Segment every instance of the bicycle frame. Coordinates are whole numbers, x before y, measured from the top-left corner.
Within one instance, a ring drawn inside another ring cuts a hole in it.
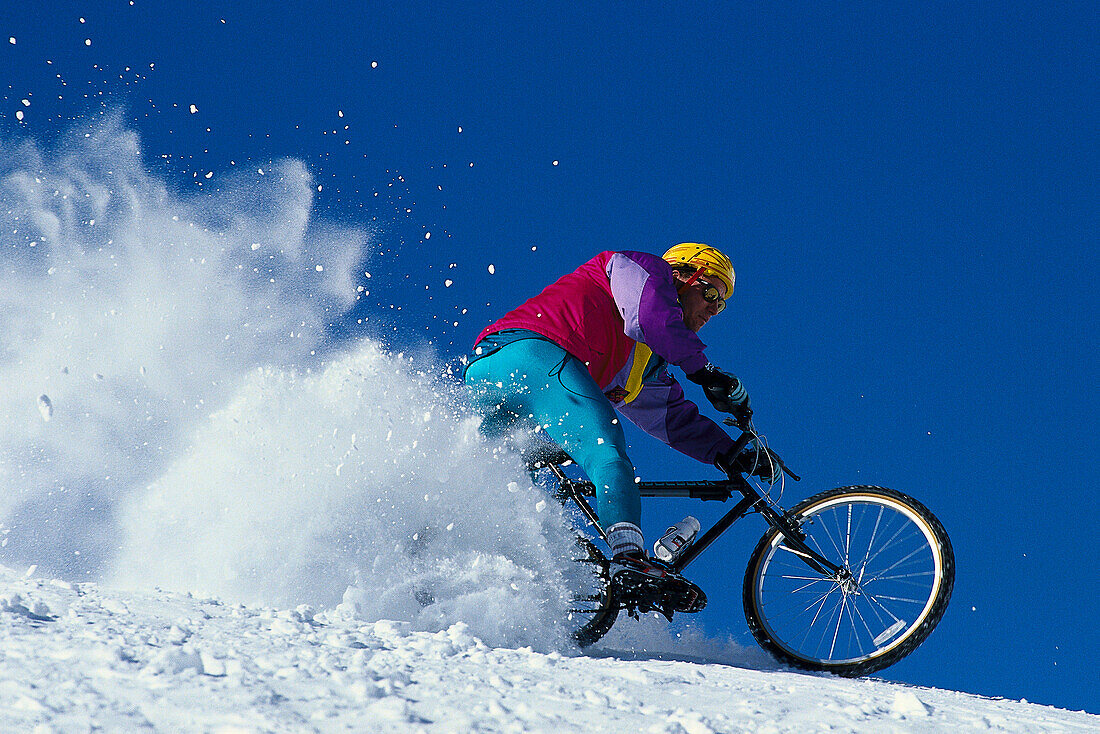
[[[820,573],[841,577],[848,575],[845,570],[829,561],[805,544],[805,537],[798,525],[785,514],[777,513],[759,492],[739,474],[723,481],[665,482],[648,481],[639,483],[640,497],[688,498],[725,501],[731,498],[735,490],[742,495],[742,499],[702,535],[669,567],[679,574],[737,521],[753,510],[759,513],[768,523],[785,537],[788,549],[800,556],[811,568]],[[575,481],[566,476],[558,465],[551,463],[547,466],[559,481],[564,495],[574,500],[606,542],[606,537],[597,514],[583,497],[595,497],[595,485],[587,481]]]

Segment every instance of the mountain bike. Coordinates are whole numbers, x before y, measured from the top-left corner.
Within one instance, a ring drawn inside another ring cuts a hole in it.
[[[856,678],[883,669],[911,653],[931,634],[947,608],[954,583],[954,558],[950,540],[940,521],[922,503],[898,491],[876,486],[849,486],[820,492],[785,510],[750,483],[744,472],[732,471],[724,481],[640,482],[641,497],[681,497],[724,502],[741,495],[733,507],[664,567],[680,575],[736,522],[749,513],[761,515],[769,527],[752,552],[743,580],[742,600],[749,629],[760,646],[780,661],[796,667]],[[637,618],[639,613],[662,612],[670,621],[675,611],[696,612],[706,605],[705,595],[693,584],[695,599],[673,599],[655,589],[622,588],[613,583],[609,560],[587,536],[579,532],[576,558],[583,586],[568,613],[575,639],[582,648],[593,644],[609,632],[623,610]],[[554,478],[559,500],[576,503],[587,523],[606,541],[597,513],[586,498],[596,497],[593,483],[568,477],[562,468],[572,460],[556,446],[525,456],[531,471],[548,470]],[[751,427],[739,437],[733,455],[759,437]],[[786,475],[799,480],[775,455]]]

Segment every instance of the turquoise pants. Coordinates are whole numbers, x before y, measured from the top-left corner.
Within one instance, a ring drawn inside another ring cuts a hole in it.
[[[532,428],[540,427],[577,462],[597,488],[597,511],[604,529],[623,521],[640,525],[640,499],[633,466],[625,450],[626,438],[616,412],[590,375],[582,362],[553,342],[532,338],[512,342],[493,353],[475,360],[467,368],[465,378],[477,407],[485,417],[481,431],[492,438],[505,432],[516,422],[525,422]]]

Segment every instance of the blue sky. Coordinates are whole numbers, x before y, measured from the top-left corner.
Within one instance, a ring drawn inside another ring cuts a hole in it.
[[[224,173],[287,156],[303,160],[319,186],[313,216],[373,230],[368,297],[331,325],[334,348],[360,335],[383,336],[396,350],[430,344],[445,358],[462,354],[480,328],[557,276],[606,248],[660,251],[681,240],[709,242],[729,252],[739,275],[728,310],[701,332],[713,362],[740,376],[752,394],[758,426],[805,481],[787,487],[789,501],[835,486],[873,482],[911,493],[937,512],[954,540],[959,569],[953,603],[940,627],[919,652],[883,674],[892,679],[1100,711],[1095,682],[1100,564],[1096,545],[1097,379],[1097,12],[1092,4],[880,4],[768,7],[706,3],[544,4],[537,10],[493,4],[167,3],[53,2],[48,15],[26,5],[0,11],[0,128],[5,138],[57,143],[73,122],[116,110],[140,136],[148,168],[173,188],[215,198]],[[739,599],[741,567],[763,527],[750,517],[729,534],[722,566],[696,572],[713,601],[700,618],[710,633],[729,632],[748,645]],[[630,434],[642,478],[711,478],[712,471]],[[646,508],[647,535],[689,512],[713,520],[722,508],[669,502]]]

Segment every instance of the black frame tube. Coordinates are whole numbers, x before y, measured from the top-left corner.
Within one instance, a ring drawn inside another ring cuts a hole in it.
[[[721,535],[750,510],[756,501],[748,497],[744,497],[714,525],[711,527],[688,548],[681,557],[672,564],[672,569],[679,574],[704,551]]]
[[[732,497],[732,490],[736,489],[743,498],[690,546],[669,568],[679,574],[736,522],[754,508],[762,515],[768,524],[784,536],[789,546],[812,568],[820,573],[835,574],[842,572],[841,568],[829,561],[805,544],[802,534],[783,514],[778,513],[764,502],[759,492],[741,476],[735,476],[725,481],[710,481],[640,482],[640,497],[673,497],[726,501]],[[574,481],[568,478],[557,465],[549,463],[548,467],[559,481],[564,494],[578,504],[583,513],[606,543],[607,538],[594,509],[582,497],[595,497],[595,485],[588,481]]]

